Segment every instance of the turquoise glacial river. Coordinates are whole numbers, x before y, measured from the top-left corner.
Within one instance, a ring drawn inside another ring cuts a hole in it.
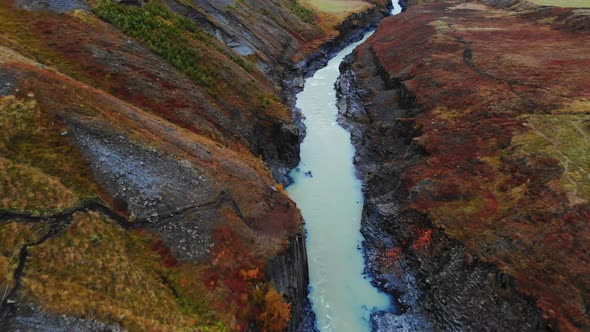
[[[369,315],[373,309],[388,309],[391,305],[391,299],[372,286],[368,277],[363,274],[364,260],[360,248],[363,238],[360,232],[360,225],[363,200],[360,180],[356,177],[353,162],[354,148],[350,141],[350,134],[337,123],[336,93],[334,85],[339,75],[339,66],[343,59],[372,33],[368,33],[363,40],[348,46],[331,59],[326,67],[317,71],[314,76],[306,80],[303,91],[298,94],[296,106],[301,109],[305,118],[304,122],[307,128],[307,134],[301,145],[301,161],[298,168],[289,173],[295,183],[286,188],[292,199],[298,204],[306,223],[310,279],[310,297],[320,331],[351,332],[370,331]],[[400,12],[399,4],[395,3],[392,15]]]

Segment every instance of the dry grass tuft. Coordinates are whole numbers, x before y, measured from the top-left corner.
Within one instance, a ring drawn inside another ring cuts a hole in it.
[[[3,223],[0,223],[0,299],[5,296],[13,285],[14,280],[13,277],[14,272],[19,262],[19,252],[22,245],[33,238],[44,234],[46,224],[30,225],[14,222],[7,222]]]
[[[92,176],[83,158],[67,137],[62,134],[67,132],[65,125],[61,124],[54,116],[43,111],[37,103],[33,94],[25,97],[6,96],[0,98],[0,168],[0,208],[23,210],[56,209],[63,209],[76,203],[79,199],[95,195],[99,191],[92,181]]]

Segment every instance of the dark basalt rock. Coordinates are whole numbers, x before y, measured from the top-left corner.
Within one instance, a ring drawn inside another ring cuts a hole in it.
[[[283,255],[274,257],[267,262],[266,277],[274,283],[277,290],[285,295],[294,308],[300,308],[296,310],[292,310],[292,317],[289,329],[291,331],[313,331],[315,328],[315,315],[311,309],[311,305],[307,297],[309,280],[307,256],[305,240],[305,235],[298,235],[290,240],[290,244]]]
[[[116,0],[118,3],[129,6],[136,6],[140,7],[144,5],[144,3],[140,0]]]
[[[4,96],[11,95],[13,92],[16,86],[15,78],[14,77],[11,73],[4,71],[0,71],[0,96]]]
[[[280,183],[289,184],[291,180],[287,177],[287,173],[299,163],[299,145],[301,136],[299,128],[293,124],[276,123],[272,125],[259,125],[256,130],[258,139],[253,145],[253,154],[262,156],[272,173],[274,178]],[[274,144],[269,144],[270,141]]]

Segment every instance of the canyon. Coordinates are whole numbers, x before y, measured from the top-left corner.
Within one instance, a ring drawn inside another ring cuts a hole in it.
[[[390,18],[390,1],[290,0],[9,0],[0,2],[0,330],[83,330],[312,331],[318,328],[308,295],[310,269],[304,218],[298,207],[297,186],[313,175],[314,169],[297,169],[306,131],[298,96],[312,77],[346,46],[361,39],[367,29],[377,30],[342,62],[336,89],[339,123],[350,132],[356,169],[347,169],[364,196],[353,198],[362,214],[358,247],[348,249],[363,256],[367,279],[391,305],[367,310],[366,328],[376,331],[516,331],[529,330],[582,331],[590,329],[589,229],[590,213],[590,70],[590,10],[576,2],[566,9],[555,0],[399,1],[405,11]],[[322,196],[335,189],[322,188]]]

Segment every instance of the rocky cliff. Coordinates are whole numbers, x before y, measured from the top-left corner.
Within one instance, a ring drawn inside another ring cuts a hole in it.
[[[301,70],[294,65],[309,58],[322,45],[333,47],[349,33],[381,14],[373,3],[365,3],[354,18],[329,21],[330,15],[311,10],[295,1],[142,1],[14,0],[0,3],[0,330],[57,330],[267,330],[298,329],[307,290],[306,257],[300,212],[276,182],[298,161],[299,130],[292,118],[282,80],[294,78]]]
[[[590,207],[588,147],[590,98],[588,92],[590,52],[587,9],[546,7],[523,1],[443,1],[411,2],[401,15],[384,20],[373,37],[359,49],[342,69],[343,75],[339,83],[342,123],[352,132],[357,151],[355,161],[365,184],[366,201],[363,213],[363,230],[369,271],[375,275],[377,285],[398,298],[398,311],[377,313],[372,320],[375,329],[502,331],[542,330],[581,331],[590,329],[588,264]]]

